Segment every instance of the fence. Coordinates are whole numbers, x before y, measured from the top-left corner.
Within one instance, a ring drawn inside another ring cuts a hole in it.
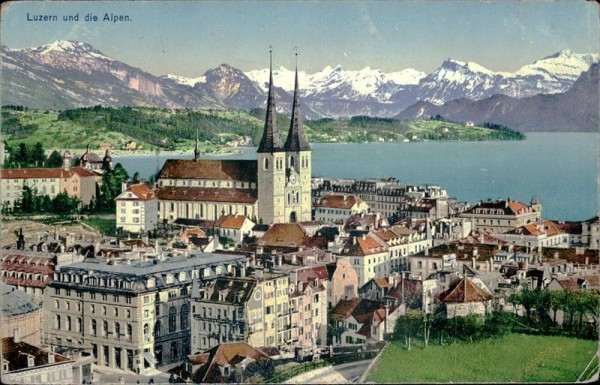
[[[275,374],[271,377],[266,379],[262,383],[281,383],[298,375],[326,366],[333,366],[351,362],[375,358],[379,351],[380,350],[370,350],[372,351],[345,353],[338,353],[331,357],[311,362],[303,363]]]

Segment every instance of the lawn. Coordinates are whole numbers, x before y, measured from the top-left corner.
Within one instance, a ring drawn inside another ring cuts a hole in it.
[[[82,220],[82,222],[94,228],[103,235],[108,236],[116,236],[116,224],[115,219],[107,219],[95,217]]]
[[[459,343],[443,346],[431,345],[426,348],[413,343],[413,349],[409,352],[401,342],[392,342],[370,371],[367,380],[378,383],[419,382],[575,382],[598,349],[598,342],[564,337],[511,334],[500,338],[474,343]]]

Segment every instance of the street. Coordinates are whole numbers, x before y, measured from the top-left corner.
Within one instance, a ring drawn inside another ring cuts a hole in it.
[[[286,381],[285,384],[302,384],[306,383],[335,384],[357,383],[372,361],[371,359],[318,369],[311,372],[302,374]]]

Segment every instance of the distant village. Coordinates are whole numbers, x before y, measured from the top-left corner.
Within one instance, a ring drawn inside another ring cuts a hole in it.
[[[282,141],[275,114],[275,97],[270,79],[265,125],[256,160],[204,159],[197,139],[193,159],[168,159],[153,182],[124,181],[115,202],[114,221],[120,235],[111,237],[92,232],[82,233],[57,225],[54,231],[40,231],[33,227],[17,230],[11,243],[2,232],[2,381],[8,383],[84,384],[101,381],[99,367],[133,375],[166,376],[170,382],[258,382],[268,369],[286,363],[377,351],[394,331],[398,319],[415,309],[423,314],[442,312],[447,319],[486,314],[494,311],[524,314],[529,310],[509,297],[523,290],[599,292],[600,223],[598,217],[576,222],[543,219],[543,202],[534,196],[529,203],[508,199],[481,201],[473,205],[453,199],[443,187],[431,185],[407,185],[394,178],[357,180],[315,178],[312,174],[312,151],[302,128],[297,77],[287,139]],[[102,175],[114,166],[108,146],[97,154],[90,149],[76,158],[65,150],[62,167],[2,169],[1,203],[9,208],[21,199],[25,185],[53,198],[63,191],[89,205],[102,183]],[[557,308],[549,315],[559,324],[573,321]],[[583,320],[597,330],[597,318],[585,316]]]

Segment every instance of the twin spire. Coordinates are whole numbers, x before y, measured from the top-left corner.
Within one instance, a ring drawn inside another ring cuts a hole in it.
[[[296,57],[295,84],[291,119],[290,127],[285,145],[282,145],[276,120],[276,110],[273,86],[272,63],[272,51],[270,48],[269,91],[268,89],[267,109],[264,129],[262,138],[258,148],[257,152],[262,153],[267,153],[289,151],[309,151],[310,147],[305,137],[302,124],[299,108],[299,89],[297,59],[297,51]]]

